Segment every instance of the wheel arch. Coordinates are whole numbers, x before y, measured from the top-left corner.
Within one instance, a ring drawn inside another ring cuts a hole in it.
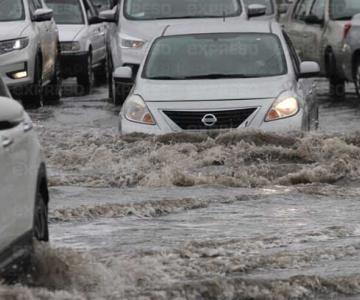
[[[45,199],[46,204],[48,204],[50,200],[49,194],[48,187],[47,173],[45,163],[41,163],[40,167],[39,168],[37,182],[37,192],[40,192],[43,197],[44,201]],[[36,196],[35,194],[35,198],[36,200]]]

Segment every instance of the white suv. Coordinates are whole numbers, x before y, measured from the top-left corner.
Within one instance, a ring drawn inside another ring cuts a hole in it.
[[[0,275],[6,277],[12,273],[14,263],[25,262],[24,258],[28,257],[32,250],[32,238],[42,241],[48,241],[49,237],[48,228],[48,204],[49,198],[47,186],[46,170],[38,138],[33,129],[31,121],[21,105],[10,97],[6,87],[0,79],[0,229]]]
[[[60,100],[60,95],[61,87],[58,56],[59,58],[59,48],[57,27],[52,17],[54,13],[40,0],[2,0],[0,3],[0,76],[9,87],[15,97],[21,99],[25,103],[29,103],[36,106],[41,106],[44,100]]]
[[[54,13],[54,17],[59,27],[60,42],[62,51],[61,56],[61,67],[62,77],[76,77],[79,85],[82,87],[82,94],[89,94],[93,83],[93,77],[94,73],[97,80],[100,81],[106,79],[107,73],[106,37],[107,27],[98,17],[98,12],[90,0],[46,0],[49,7],[53,9]]]

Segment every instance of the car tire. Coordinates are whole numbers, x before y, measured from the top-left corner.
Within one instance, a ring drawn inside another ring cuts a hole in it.
[[[360,57],[356,60],[354,68],[354,74],[353,78],[357,95],[360,99]]]
[[[335,100],[342,100],[344,99],[346,94],[345,87],[345,80],[339,77],[339,76],[337,72],[337,68],[336,59],[334,54],[330,49],[326,55],[326,66],[327,76],[329,80],[329,89],[330,97]]]
[[[130,92],[132,87],[132,84],[120,82],[116,82],[113,78],[112,80],[113,84],[113,102],[115,106],[122,106]]]
[[[108,75],[108,88],[109,94],[108,96],[111,102],[113,102],[114,96],[113,86],[114,86],[113,78],[114,66],[113,60],[111,54],[108,54],[108,63],[107,67],[108,67],[107,71]]]
[[[44,89],[44,98],[45,102],[58,102],[60,99],[62,95],[62,82],[60,66],[60,61],[61,60],[57,59],[55,65],[55,69],[53,77],[50,82]]]
[[[89,53],[86,60],[86,65],[83,72],[77,77],[77,82],[81,89],[81,93],[82,95],[86,95],[90,94],[93,84],[93,76],[92,61],[92,57],[91,53]]]
[[[34,79],[32,84],[23,90],[21,99],[22,99],[24,106],[30,106],[36,108],[43,107],[44,93],[43,87],[42,72],[41,56],[42,55],[38,54],[35,61],[34,74]]]
[[[46,242],[50,241],[49,240],[48,217],[48,206],[47,204],[44,196],[40,190],[38,190],[36,197],[34,212],[33,229],[33,236],[36,240]]]
[[[95,83],[100,85],[106,83],[108,79],[108,62],[107,58],[103,60],[100,67],[97,68],[94,72]]]

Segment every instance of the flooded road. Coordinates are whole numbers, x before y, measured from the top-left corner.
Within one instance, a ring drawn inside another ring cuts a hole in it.
[[[267,134],[255,131],[229,132],[217,135],[185,134],[156,137],[139,135],[120,137],[117,132],[117,110],[106,101],[106,90],[98,87],[90,97],[65,97],[59,105],[30,112],[41,138],[48,164],[51,196],[50,217],[51,245],[37,245],[36,270],[25,283],[14,286],[0,285],[0,299],[243,299],[360,299],[360,102],[352,92],[346,101],[336,103],[329,100],[326,82],[320,80],[318,90],[320,104],[320,131],[315,133]]]

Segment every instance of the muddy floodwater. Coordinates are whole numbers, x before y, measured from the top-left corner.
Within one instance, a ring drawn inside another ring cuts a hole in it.
[[[197,300],[205,299],[360,299],[360,102],[353,91],[344,102],[334,102],[329,99],[326,81],[319,80],[318,85],[320,108],[320,131],[311,133],[272,134],[253,131],[234,131],[211,135],[199,134],[180,134],[155,137],[142,135],[118,136],[118,110],[108,103],[106,89],[102,87],[96,88],[90,97],[72,97],[70,81],[66,94],[60,104],[30,111],[41,139],[47,161],[51,196],[50,216],[51,245],[36,245],[35,271],[21,283],[12,286],[0,285],[0,299],[19,300],[48,299],[179,299]]]

